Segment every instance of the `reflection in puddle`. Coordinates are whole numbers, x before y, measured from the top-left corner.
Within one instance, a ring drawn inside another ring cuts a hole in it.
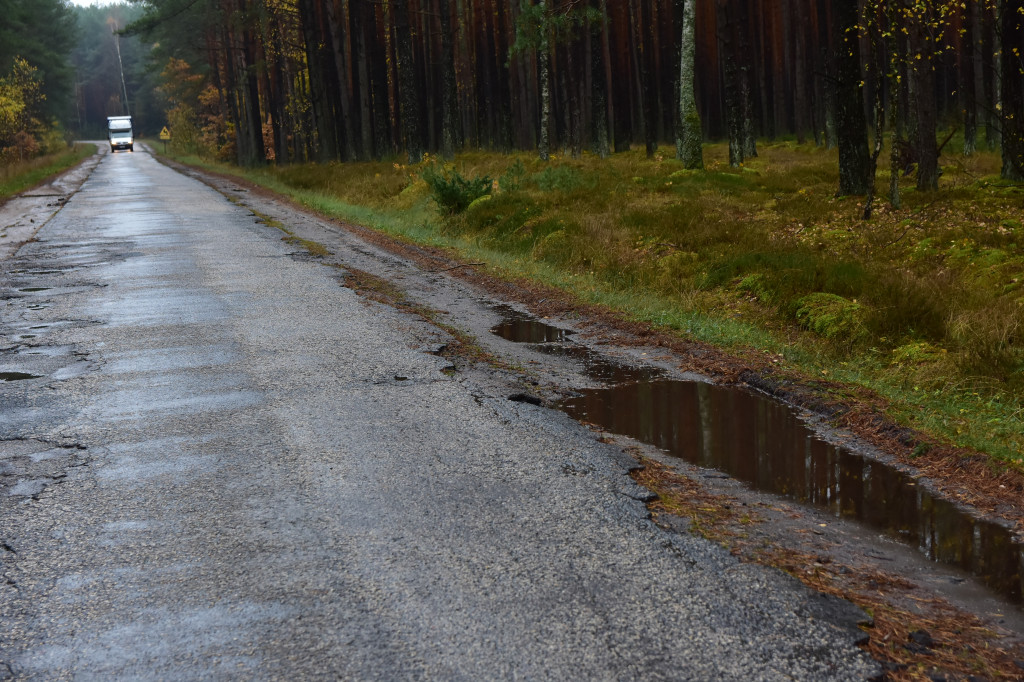
[[[493,328],[491,332],[500,337],[510,341],[524,343],[545,343],[562,341],[569,336],[572,332],[544,323],[530,316],[518,312],[508,306],[496,306],[496,310],[503,316],[503,321]]]
[[[583,391],[581,396],[566,400],[560,407],[575,418],[659,447],[700,466],[721,470],[759,489],[831,510],[837,516],[855,518],[902,542],[916,546],[933,560],[955,565],[980,577],[989,587],[1018,604],[1022,599],[1021,567],[1024,562],[1024,549],[1004,527],[972,518],[947,501],[934,497],[894,468],[822,441],[798,417],[792,408],[751,392],[695,382],[661,380]]]
[[[838,517],[854,518],[897,540],[916,547],[932,560],[955,565],[977,576],[992,589],[1016,603],[1022,603],[1022,571],[1024,548],[1004,526],[973,518],[952,504],[929,493],[896,469],[821,440],[798,417],[795,409],[753,392],[698,382],[660,379],[657,370],[622,366],[603,359],[588,347],[563,342],[567,333],[509,308],[497,308],[507,319],[491,331],[509,340],[530,343],[536,351],[572,358],[582,364],[590,377],[612,387],[586,390],[558,406],[572,417],[659,447],[696,465],[722,471],[761,490],[829,510]]]
[[[51,287],[27,287],[18,289],[19,292],[24,292],[28,293],[35,292],[47,291],[51,289]]]
[[[550,355],[570,358],[578,362],[584,367],[586,375],[596,381],[611,384],[629,383],[656,379],[662,375],[659,371],[651,368],[626,366],[606,360],[599,354],[587,347],[574,344],[564,345],[537,344],[530,347],[540,352]]]
[[[21,372],[0,372],[0,381],[7,382],[40,378],[41,375],[37,375]]]

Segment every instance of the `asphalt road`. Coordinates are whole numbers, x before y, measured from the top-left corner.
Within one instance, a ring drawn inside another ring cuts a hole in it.
[[[202,184],[137,153],[109,155],[30,243],[0,264],[3,335],[0,344],[0,679],[550,679],[799,680],[864,679],[878,670],[855,645],[863,615],[847,604],[812,593],[779,572],[739,563],[711,542],[663,531],[648,521],[643,492],[627,475],[631,460],[558,412],[508,400],[500,390],[447,370],[448,361],[430,352],[446,341],[445,333],[408,314],[364,300],[341,283],[339,269],[312,262],[249,212]]]

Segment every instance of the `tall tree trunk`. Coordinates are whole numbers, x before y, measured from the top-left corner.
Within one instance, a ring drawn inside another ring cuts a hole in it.
[[[440,0],[440,16],[442,53],[441,57],[442,79],[442,156],[449,160],[454,158],[457,141],[461,136],[456,129],[459,125],[456,75],[453,42],[454,37],[452,32],[450,0]]]
[[[605,0],[592,0],[592,4],[597,3],[595,9],[601,12],[602,18],[601,29],[598,35],[590,35],[589,40],[592,70],[591,79],[591,115],[593,134],[594,151],[602,160],[610,155],[609,112],[608,85],[604,58],[606,41],[605,36],[607,21],[605,5]]]
[[[677,157],[687,169],[703,169],[702,144],[703,136],[701,122],[695,99],[695,49],[696,33],[695,10],[696,0],[684,0],[679,55],[680,68],[679,75],[679,135],[676,141]]]
[[[359,143],[357,147],[357,159],[368,160],[374,156],[374,141],[373,134],[374,126],[372,114],[373,100],[367,41],[367,33],[374,24],[374,12],[372,4],[364,0],[353,0],[350,6],[350,19],[355,65],[354,72],[358,106]]]
[[[398,79],[398,97],[401,133],[409,164],[416,164],[422,161],[424,149],[422,134],[421,115],[418,94],[416,87],[416,72],[413,57],[413,46],[408,4],[410,0],[392,0],[394,17]]]
[[[838,0],[834,5],[837,68],[835,88],[837,143],[839,154],[839,195],[865,195],[868,190],[870,157],[868,152],[867,131],[861,85],[860,56],[856,27],[860,21],[857,0]]]
[[[719,42],[729,146],[729,162],[731,167],[739,167],[743,160],[743,117],[739,78],[735,50],[735,25],[732,19],[730,9],[730,0],[716,0],[717,34]]]
[[[339,105],[340,123],[338,127],[342,137],[341,144],[342,159],[348,161],[356,157],[354,145],[355,139],[352,94],[349,80],[348,49],[344,18],[343,14],[339,15],[341,10],[333,0],[329,0],[325,5],[328,32],[330,36],[336,83],[332,87],[337,91],[336,99]]]
[[[749,26],[750,22],[749,7],[748,3],[736,3],[733,8],[736,18],[734,35],[736,39],[734,46],[736,60],[738,65],[739,91],[741,105],[743,159],[757,157],[756,136],[756,127],[754,117],[754,107],[752,81],[753,59],[749,37]]]
[[[548,161],[550,157],[551,96],[550,83],[550,57],[546,21],[542,21],[541,37],[537,52],[538,63],[541,112],[540,113],[540,138],[538,144],[538,150],[539,158],[543,161]],[[543,14],[547,13],[546,0],[538,0],[538,6]]]
[[[338,158],[339,147],[330,101],[330,96],[323,67],[321,44],[317,29],[318,24],[313,0],[298,0],[298,7],[306,54],[310,96],[312,108],[313,123],[317,134],[315,156],[319,161],[327,161]]]
[[[928,28],[932,18],[931,10],[925,6],[923,16],[910,19],[909,33],[910,47],[910,71],[908,81],[910,104],[914,111],[912,143],[917,164],[917,188],[920,192],[937,190],[939,173],[937,143],[936,139],[937,117],[935,94],[935,84],[934,61]]]
[[[628,39],[630,50],[630,60],[633,70],[632,82],[634,86],[635,98],[633,110],[636,117],[636,122],[639,126],[641,138],[645,141],[645,147],[648,138],[647,125],[647,102],[646,91],[647,87],[644,72],[643,56],[641,50],[642,23],[638,15],[637,0],[629,0],[627,4],[629,25]],[[648,147],[647,152],[649,156],[654,156]]]
[[[263,137],[258,75],[254,51],[256,43],[251,31],[247,29],[243,34],[243,44],[244,66],[246,74],[244,95],[246,104],[246,119],[248,131],[239,131],[249,136],[248,153],[243,161],[242,166],[257,166],[266,164],[266,153]]]
[[[1000,149],[1001,143],[1000,99],[1001,81],[1001,57],[1000,30],[997,9],[987,3],[983,11],[986,40],[988,48],[985,52],[986,62],[984,71],[985,75],[986,107],[986,143],[990,150]]]
[[[807,28],[807,14],[804,3],[798,0],[794,3],[795,17],[794,25],[791,35],[794,45],[794,89],[793,94],[794,116],[794,125],[798,143],[803,144],[806,138],[806,133],[809,127],[807,122],[809,117],[810,111],[807,94],[807,46],[806,42]]]
[[[1014,181],[1024,181],[1024,0],[1001,0],[1000,19],[1002,49],[1001,96],[1002,136],[1002,178]]]
[[[963,16],[964,30],[961,40],[962,49],[959,54],[960,63],[958,73],[964,136],[963,156],[971,156],[977,151],[977,99],[976,90],[977,86],[976,73],[978,26],[980,16],[978,2],[970,2]]]

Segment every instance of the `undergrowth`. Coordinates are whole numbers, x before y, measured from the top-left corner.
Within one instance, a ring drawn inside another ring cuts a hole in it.
[[[1015,467],[1024,463],[1024,188],[1000,181],[998,155],[945,156],[940,192],[916,193],[912,177],[904,180],[902,210],[879,204],[871,221],[860,221],[860,197],[835,197],[838,182],[836,153],[788,142],[760,145],[759,154],[740,168],[729,168],[724,145],[705,145],[706,171],[686,171],[667,148],[650,160],[638,150],[603,159],[588,155],[544,163],[527,154],[465,153],[458,158],[459,179],[478,179],[475,186],[458,187],[458,210],[438,209],[438,182],[429,181],[430,171],[393,162],[306,164],[244,172],[251,180],[290,195],[318,211],[386,231],[407,240],[452,248],[510,275],[531,277],[568,290],[584,301],[602,304],[735,352],[767,351],[781,358],[781,366],[842,383],[869,387],[891,402],[892,417],[960,445],[975,448]],[[889,186],[888,173],[879,171],[879,191]],[[449,172],[441,185],[456,182]]]
[[[96,146],[92,144],[78,143],[64,152],[38,157],[25,161],[7,165],[0,165],[0,202],[16,194],[32,187],[51,176],[73,167],[83,160],[96,152]]]

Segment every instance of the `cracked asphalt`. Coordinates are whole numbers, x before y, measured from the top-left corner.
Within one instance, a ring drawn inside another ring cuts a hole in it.
[[[143,153],[107,155],[31,241],[0,264],[0,565],[0,679],[475,679],[853,680],[873,677],[878,666],[857,647],[865,615],[849,604],[811,592],[780,572],[738,562],[720,547],[699,538],[665,532],[649,522],[643,491],[627,476],[632,460],[559,412],[506,398],[516,387],[500,373],[459,372],[435,352],[451,337],[414,315],[367,301],[342,284],[341,271],[312,260],[244,207]]]

